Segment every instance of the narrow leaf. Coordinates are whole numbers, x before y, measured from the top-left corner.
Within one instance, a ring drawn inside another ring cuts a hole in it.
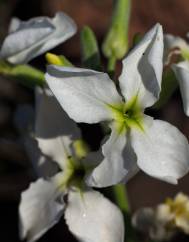
[[[159,109],[168,102],[168,101],[171,97],[178,86],[178,83],[175,76],[173,71],[171,69],[164,72],[162,82],[162,86],[159,100],[153,105],[153,108],[158,109]]]
[[[101,70],[101,65],[100,56],[99,52],[98,45],[95,35],[91,28],[90,28],[87,26],[85,26],[82,30],[80,36],[80,40],[82,55],[82,62],[85,67],[90,68],[96,70]]]

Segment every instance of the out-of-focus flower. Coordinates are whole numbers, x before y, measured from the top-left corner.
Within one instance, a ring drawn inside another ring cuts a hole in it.
[[[16,18],[13,19],[10,25],[9,32],[8,36],[5,39],[2,45],[0,52],[0,58],[5,59],[14,64],[27,63],[32,59],[44,53],[60,44],[68,39],[74,35],[76,31],[76,26],[73,20],[63,12],[58,12],[54,18],[45,17],[41,17],[33,18],[27,21],[22,21]]]
[[[162,27],[158,24],[151,29],[123,61],[123,69],[119,80],[121,95],[107,74],[87,69],[75,68],[65,68],[57,66],[49,66],[46,75],[46,80],[59,102],[68,115],[77,122],[94,123],[107,120],[110,121],[110,126],[112,130],[110,137],[102,147],[102,151],[105,158],[101,164],[94,170],[88,180],[88,184],[99,187],[115,184],[124,180],[136,173],[138,167],[148,174],[154,177],[171,183],[176,184],[178,179],[187,173],[189,169],[189,147],[187,139],[182,135],[178,129],[166,122],[159,120],[155,120],[151,117],[144,114],[144,109],[151,106],[158,100],[161,89],[161,82],[163,62],[163,40]]]
[[[164,36],[165,50],[164,58],[165,62],[165,63],[169,63],[171,58],[174,54],[180,55],[180,60],[178,63],[174,64],[171,65],[172,68],[178,81],[181,93],[184,109],[186,115],[189,116],[189,44],[183,39],[179,37],[168,34]]]
[[[189,63],[188,61],[185,61],[181,62],[177,63],[179,64],[174,64],[173,63],[172,68],[179,83],[179,85],[181,93],[184,109],[186,115],[189,116]]]
[[[172,55],[176,54],[179,55],[179,54],[185,59],[189,59],[189,46],[187,42],[183,39],[178,36],[174,36],[170,34],[165,34],[164,37],[164,60],[166,64],[168,64]]]
[[[85,182],[85,178],[89,170],[91,170],[98,159],[98,153],[88,153],[81,140],[78,140],[80,133],[74,122],[68,118],[50,91],[46,90],[45,92],[37,92],[37,102],[35,132],[41,154],[35,162],[40,162],[42,156],[52,160],[50,162],[56,162],[60,171],[52,177],[41,178],[31,184],[29,188],[21,194],[21,201],[19,209],[20,219],[20,232],[21,238],[27,238],[30,242],[36,240],[55,224],[59,221],[60,217],[65,214],[66,222],[71,232],[82,242],[100,242],[98,241],[111,242],[124,241],[124,224],[122,214],[118,208],[100,193],[87,186]],[[67,202],[64,201],[65,196],[69,197]]]
[[[169,218],[171,219],[171,223],[181,230],[187,234],[189,234],[189,197],[182,193],[180,193],[173,199],[167,199],[164,205],[167,209]]]
[[[143,208],[139,210],[133,215],[132,222],[135,228],[142,232],[146,234],[151,238],[159,241],[168,240],[172,237],[178,232],[181,231],[189,235],[189,197],[182,193],[178,193],[174,199],[168,198],[164,203],[159,205],[155,208]]]
[[[175,228],[171,227],[172,228],[169,227],[167,222],[169,222],[169,216],[167,216],[167,211],[165,207],[160,207],[162,208],[155,208],[157,209],[149,208],[143,208],[136,211],[132,218],[132,225],[139,231],[145,235],[153,240],[158,241],[166,241],[171,239],[175,234],[176,233]]]

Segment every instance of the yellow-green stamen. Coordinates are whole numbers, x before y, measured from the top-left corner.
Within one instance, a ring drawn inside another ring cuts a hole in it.
[[[141,107],[138,102],[137,95],[128,101],[129,102],[119,104],[107,105],[109,109],[111,109],[113,116],[115,122],[116,128],[119,134],[120,133],[126,132],[131,128],[136,128],[140,130],[140,131],[144,131],[143,122],[143,111]]]

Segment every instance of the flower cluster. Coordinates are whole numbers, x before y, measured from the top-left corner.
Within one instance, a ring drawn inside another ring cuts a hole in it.
[[[13,18],[10,24],[9,31],[9,35],[5,39],[2,45],[0,52],[0,58],[6,59],[10,62],[14,64],[22,63],[26,63],[37,56],[42,54],[68,39],[75,34],[76,30],[76,26],[72,19],[62,12],[58,12],[55,17],[51,19],[47,17],[39,17],[31,19],[28,21],[22,21],[16,18]]]
[[[166,199],[165,203],[161,204],[154,208],[143,208],[137,211],[133,216],[133,225],[139,230],[144,233],[145,233],[153,239],[159,241],[169,240],[173,236],[180,231],[185,232],[183,233],[189,234],[189,197],[182,193],[178,193],[174,199],[168,198]]]
[[[189,87],[188,81],[189,75],[189,46],[185,40],[179,37],[176,37],[169,34],[168,34],[164,36],[165,40],[165,60],[168,64],[169,62],[170,57],[176,54],[180,56],[180,60],[176,63],[172,64],[172,68],[179,83],[181,93],[183,102],[184,110],[186,115],[189,116],[189,91],[188,93]]]
[[[154,105],[159,99],[162,83],[163,65],[170,56],[170,49],[175,51],[174,47],[179,47],[183,58],[188,58],[188,46],[183,40],[169,36],[164,37],[161,24],[156,24],[131,50],[123,60],[122,72],[117,83],[110,79],[108,74],[90,69],[80,68],[72,66],[62,66],[62,59],[53,55],[48,55],[48,59],[58,64],[48,66],[43,87],[35,87],[35,102],[34,129],[25,135],[26,148],[33,164],[40,178],[31,184],[27,190],[22,193],[19,209],[21,238],[26,238],[31,242],[36,240],[40,237],[50,228],[57,223],[63,214],[70,230],[80,241],[87,242],[124,242],[124,225],[123,216],[118,207],[106,198],[99,192],[94,190],[95,187],[102,188],[126,182],[141,169],[150,176],[176,185],[179,178],[183,177],[189,170],[189,144],[184,135],[175,127],[164,121],[155,119],[146,114],[146,109]],[[3,42],[0,53],[0,58],[12,64],[26,63],[68,39],[76,32],[76,26],[72,19],[59,11],[53,19],[45,17],[35,18],[25,22],[15,19],[11,22],[9,34]],[[104,122],[105,120],[111,131],[98,151],[92,152],[83,141],[81,133],[75,122],[92,124]],[[189,115],[189,95],[187,90],[189,74],[187,60],[172,67],[179,80],[186,114]],[[168,201],[163,209],[168,210],[166,223],[182,224],[185,232],[187,229],[185,217],[188,212],[184,207],[181,214],[174,209],[183,197],[177,197],[175,201]],[[164,54],[164,40],[165,38],[166,50]]]

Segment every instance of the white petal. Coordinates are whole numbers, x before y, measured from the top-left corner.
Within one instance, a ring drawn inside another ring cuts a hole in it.
[[[22,21],[19,19],[15,17],[14,16],[11,20],[10,25],[9,23],[9,28],[8,32],[9,34],[16,31],[19,27]]]
[[[64,204],[60,201],[58,201],[60,194],[58,194],[55,186],[53,183],[40,179],[36,182],[31,184],[28,190],[24,191],[21,196],[21,202],[19,207],[20,223],[20,233],[21,239],[27,238],[27,240],[31,242],[36,240],[40,237],[49,229],[58,222],[63,213]]]
[[[168,55],[170,50],[172,49],[172,50],[176,48],[183,49],[189,49],[189,47],[186,41],[178,36],[174,36],[170,34],[165,34],[164,37],[164,57],[165,59]]]
[[[188,213],[186,213],[184,217],[184,214],[183,216],[179,216],[176,220],[176,225],[179,229],[180,227],[180,230],[186,232],[184,233],[189,234],[189,226]]]
[[[189,116],[189,65],[188,61],[184,61],[186,62],[181,62],[177,64],[172,65],[172,68],[174,72],[179,83],[180,88],[181,92],[181,94],[183,102],[184,110],[186,115]]]
[[[39,149],[37,140],[33,138],[34,122],[34,118],[35,116],[33,107],[25,104],[26,105],[19,105],[15,112],[14,122],[19,131],[21,135],[21,141],[24,145],[27,154],[30,160],[35,172],[37,176],[49,177],[55,174],[58,170],[58,166],[48,157],[43,155],[40,149]]]
[[[187,47],[187,42],[183,39],[178,36],[174,36],[170,34],[165,34],[164,37],[164,41],[165,49],[182,48],[180,49]]]
[[[125,133],[121,134],[118,134],[116,130],[112,127],[112,132],[110,137],[107,142],[103,145],[102,150],[103,153],[105,158],[104,159],[92,172],[89,176],[88,176],[86,181],[89,186],[98,187],[105,187],[117,184],[118,183],[129,180],[138,170],[137,166],[136,165],[136,157],[130,145],[129,141],[127,141],[126,135]]]
[[[169,241],[174,234],[175,232],[176,231],[172,228],[167,229],[167,225],[170,223],[166,223],[166,221],[164,220],[159,219],[158,214],[157,214],[155,209],[149,208],[141,208],[136,212],[132,218],[132,223],[135,228],[144,233],[148,236],[153,240],[158,241]],[[164,211],[161,211],[163,216],[167,219],[167,222],[171,222],[169,220],[169,215],[166,210],[165,208]],[[168,217],[166,218],[166,214]]]
[[[35,133],[37,137],[46,139],[50,138],[54,138],[60,136],[66,135],[71,136],[72,139],[79,139],[81,136],[80,131],[78,127],[75,122],[71,120],[61,107],[57,100],[49,89],[46,89],[36,88],[36,114]]]
[[[72,36],[76,32],[76,28],[75,24],[72,19],[62,12],[58,12],[55,17],[51,19],[47,17],[41,17],[33,18],[26,22],[22,21],[15,26],[15,23],[11,24],[10,28],[11,32],[5,39],[2,46],[0,54],[1,58],[8,59],[9,62],[16,64],[22,63],[26,63],[35,57],[53,48],[59,44],[63,42]],[[16,30],[13,33],[12,30]]]
[[[70,230],[80,241],[85,242],[97,242],[101,241],[106,242],[124,242],[124,224],[122,215],[119,209],[111,202],[100,193],[96,191],[89,191],[81,193],[73,191],[69,193],[68,202],[68,206],[65,212],[65,218]]]
[[[157,221],[165,226],[166,224],[171,222],[171,219],[173,222],[174,216],[174,212],[170,211],[172,210],[170,206],[166,204],[160,204],[156,207],[155,212],[156,220],[159,220]]]
[[[183,134],[175,127],[168,123],[160,120],[154,120],[150,126],[146,126],[144,133],[134,129],[131,130],[131,143],[134,150],[137,156],[137,162],[139,167],[145,172],[151,176],[166,181],[170,183],[176,184],[178,179],[184,176],[188,172],[189,168],[189,145],[187,140]]]
[[[122,73],[119,80],[120,82],[120,86],[122,93],[126,100],[130,100],[134,96],[138,96],[138,99],[142,107],[148,107],[155,103],[156,100],[158,99],[161,87],[161,82],[163,66],[163,37],[162,28],[160,24],[156,24],[144,37],[140,43],[133,49],[123,61],[123,68]]]
[[[0,54],[2,58],[7,59],[12,63],[19,63],[26,62],[30,59],[34,52],[35,48],[38,48],[38,45],[49,35],[55,30],[54,26],[50,23],[50,19],[48,18],[37,18],[32,19],[27,22],[21,22],[18,28],[15,32],[11,32],[5,39],[2,46]],[[27,55],[29,54],[30,56]]]
[[[23,141],[26,151],[27,154],[30,160],[35,172],[38,178],[39,177],[43,177],[48,178],[54,175],[58,172],[59,168],[56,164],[51,158],[46,156],[42,153],[40,148],[39,148],[37,140],[32,137],[28,135],[24,135],[26,136],[23,136]]]
[[[53,35],[49,36],[47,40],[43,42],[44,43],[40,46],[40,50],[31,58],[33,58],[44,53],[53,48],[64,42],[68,39],[72,37],[76,32],[77,31],[77,27],[75,23],[69,16],[62,12],[57,12],[55,16],[52,20],[52,23],[55,27],[55,31],[51,34]]]
[[[96,167],[101,162],[103,158],[103,155],[101,150],[97,150],[99,151],[89,152],[86,157],[81,160],[82,165],[85,167],[86,171],[86,172],[90,172],[92,168]]]
[[[150,229],[152,229],[153,226],[155,222],[155,213],[153,209],[148,207],[143,207],[135,212],[132,217],[132,225],[138,230],[147,234],[149,233]]]
[[[61,107],[56,99],[53,95],[51,91],[47,89],[43,90],[38,88],[36,91],[36,111],[35,134],[40,148],[43,153],[48,156],[59,164],[61,168],[64,168],[65,161],[70,154],[70,146],[72,141],[80,138],[80,133],[79,129],[72,119],[71,120]]]
[[[71,118],[78,122],[92,123],[96,123],[104,120],[111,119],[112,115],[111,111],[107,108],[107,104],[116,104],[121,102],[121,98],[118,93],[114,84],[109,78],[107,74],[86,69],[77,68],[73,68],[53,66],[49,66],[46,76],[46,80],[50,88],[58,100],[61,105]]]

